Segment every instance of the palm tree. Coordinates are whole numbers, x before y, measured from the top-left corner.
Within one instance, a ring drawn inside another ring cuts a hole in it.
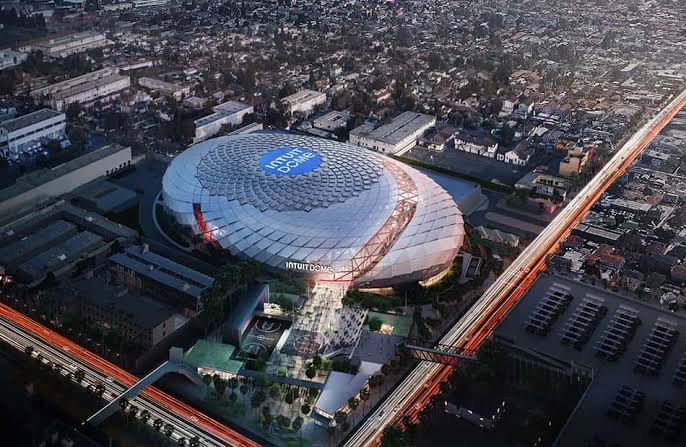
[[[351,413],[353,416],[353,423],[354,421],[354,414],[355,410],[359,407],[359,399],[355,398],[357,397],[353,397],[349,399],[348,404],[349,408],[351,409]]]
[[[151,416],[150,412],[146,409],[144,409],[141,413],[140,418],[143,422],[146,425]]]
[[[359,394],[361,399],[363,403],[363,413],[365,410],[365,408],[367,400],[370,398],[370,393],[368,388],[366,387],[362,389]]]
[[[172,424],[168,423],[164,425],[164,434],[170,439],[174,431],[174,427]]]

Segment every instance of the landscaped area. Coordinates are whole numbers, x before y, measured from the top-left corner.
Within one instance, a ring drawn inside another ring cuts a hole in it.
[[[370,311],[367,316],[366,328],[369,330],[382,332],[388,335],[394,335],[404,337],[409,336],[412,324],[412,318],[406,316]],[[376,319],[381,321],[380,327],[375,328],[376,324],[375,323]]]

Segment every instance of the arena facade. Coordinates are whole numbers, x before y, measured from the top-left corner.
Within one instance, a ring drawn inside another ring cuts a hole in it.
[[[313,137],[277,132],[262,132],[217,138],[191,146],[172,161],[163,178],[163,200],[166,208],[179,222],[235,255],[255,260],[273,270],[294,272],[319,282],[335,282],[367,288],[391,286],[406,282],[426,280],[446,271],[464,241],[463,215],[449,194],[424,174],[393,159],[353,145]]]

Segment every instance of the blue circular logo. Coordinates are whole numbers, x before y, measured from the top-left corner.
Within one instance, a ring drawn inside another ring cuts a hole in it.
[[[311,172],[320,166],[322,159],[319,153],[309,148],[297,146],[289,146],[285,147],[279,147],[264,154],[259,161],[261,167],[265,172],[281,176],[295,176]]]

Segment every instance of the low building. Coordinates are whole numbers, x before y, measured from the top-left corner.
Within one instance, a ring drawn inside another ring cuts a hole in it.
[[[132,0],[132,3],[133,7],[138,8],[146,8],[159,6],[163,6],[169,3],[169,0]]]
[[[194,121],[195,127],[195,135],[193,141],[195,143],[208,139],[218,134],[223,126],[236,126],[241,124],[246,115],[254,113],[254,107],[237,101],[228,101],[213,107],[214,113]]]
[[[137,194],[133,191],[110,181],[103,180],[101,181],[93,181],[79,188],[73,192],[74,197],[71,202],[84,209],[96,212],[103,215],[122,212],[136,205],[140,200]]]
[[[569,181],[567,179],[555,176],[544,172],[533,171],[528,173],[515,183],[515,188],[528,191],[532,191],[540,195],[547,197],[559,196],[564,199],[566,196],[569,185]]]
[[[109,269],[112,276],[116,281],[124,284],[134,293],[152,296],[173,306],[186,309],[186,313],[190,316],[200,310],[202,292],[213,284],[214,279],[204,274],[150,251],[147,245],[128,247],[124,252],[115,254],[109,258]]]
[[[347,412],[351,411],[348,405],[349,400],[359,394],[362,388],[366,386],[370,377],[380,371],[382,365],[376,363],[366,362],[361,362],[357,374],[352,374],[335,371],[330,372],[323,389],[313,408],[312,415],[316,424],[327,426],[335,426],[336,424],[334,417],[336,412],[340,411]]]
[[[436,124],[436,118],[429,115],[411,112],[404,112],[389,123],[373,129],[365,125],[360,126],[354,129],[350,133],[350,142],[353,144],[390,155],[400,154],[413,147],[424,132]]]
[[[85,230],[51,247],[20,265],[17,270],[17,276],[22,280],[28,283],[34,283],[44,280],[48,274],[52,274],[56,277],[60,276],[72,271],[76,263],[90,257],[106,245],[100,236]]]
[[[66,130],[66,114],[49,109],[43,109],[32,113],[0,123],[0,155],[9,159],[16,160],[24,155],[34,153],[40,150],[45,142],[51,140],[56,140],[63,143],[67,141]]]
[[[146,349],[152,348],[177,329],[177,313],[172,307],[156,301],[146,296],[135,296],[128,293],[125,288],[113,286],[94,278],[78,281],[73,284],[73,291],[77,300],[81,317],[91,325],[118,333],[131,343]]]
[[[353,117],[350,113],[343,111],[333,111],[313,120],[312,125],[314,128],[323,130],[329,132],[333,132],[340,128],[344,128]]]
[[[44,56],[54,59],[66,57],[70,55],[105,46],[110,43],[103,33],[92,31],[86,31],[55,38],[51,38],[31,45],[32,51],[41,51]]]
[[[677,264],[672,267],[671,271],[670,276],[673,281],[678,284],[682,284],[686,283],[686,263],[680,263],[682,264]]]
[[[622,233],[621,233],[592,225],[582,223],[578,225],[572,230],[572,234],[593,242],[615,246],[622,237]]]
[[[316,107],[325,103],[327,100],[326,94],[321,92],[307,89],[303,89],[291,95],[282,98],[282,102],[290,113],[294,113],[299,112],[304,114],[308,114]]]
[[[19,65],[24,62],[28,59],[28,53],[20,52],[9,49],[0,50],[0,71]]]
[[[38,103],[52,108],[58,111],[64,111],[71,103],[78,103],[84,106],[90,106],[97,101],[103,103],[110,101],[120,92],[130,86],[130,77],[119,74],[116,68],[105,68],[100,70],[86,74],[31,91],[30,96]]]
[[[240,361],[232,358],[236,349],[233,345],[214,342],[202,339],[200,339],[186,352],[183,359],[183,363],[195,369],[200,376],[208,375],[213,376],[216,374],[223,379],[226,380],[236,376],[244,363]]]
[[[592,148],[581,144],[577,144],[572,148],[568,150],[567,155],[564,159],[560,161],[559,168],[559,175],[566,177],[571,177],[579,175],[585,166],[593,156],[594,153]]]
[[[587,262],[596,266],[604,270],[610,270],[614,272],[618,272],[625,266],[625,258],[618,254],[616,252],[615,248],[608,245],[602,244],[587,258]]]
[[[38,206],[43,202],[54,199],[75,189],[99,177],[103,176],[112,169],[130,164],[132,160],[130,148],[114,144],[97,149],[51,169],[41,169],[30,173],[18,178],[15,184],[0,191],[0,219],[15,215],[23,210]]]
[[[254,314],[263,303],[268,302],[269,294],[269,286],[266,284],[258,284],[251,287],[237,299],[228,318],[223,324],[223,335],[229,342],[237,346],[242,346],[244,335]]]
[[[442,152],[445,148],[447,143],[454,139],[456,129],[451,126],[445,126],[430,133],[419,139],[419,144],[427,149]]]
[[[180,100],[184,97],[190,94],[190,88],[173,83],[154,78],[146,77],[142,77],[138,79],[138,85],[170,96],[176,100]]]
[[[514,234],[501,231],[496,229],[492,229],[481,226],[476,228],[479,237],[483,239],[500,244],[510,247],[515,247],[519,246],[520,241],[519,236]]]
[[[16,266],[39,254],[52,246],[56,245],[73,236],[77,233],[77,229],[75,225],[69,222],[60,219],[48,223],[40,228],[35,232],[24,236],[15,241],[4,246],[0,247],[0,265],[8,267]]]
[[[498,154],[497,159],[506,163],[515,165],[520,166],[526,166],[529,162],[532,156],[533,151],[528,145],[527,140],[521,140],[512,150],[508,151],[503,154]]]
[[[498,142],[493,138],[487,135],[475,134],[460,131],[454,135],[454,144],[456,150],[474,154],[488,158],[496,159],[498,148]]]

